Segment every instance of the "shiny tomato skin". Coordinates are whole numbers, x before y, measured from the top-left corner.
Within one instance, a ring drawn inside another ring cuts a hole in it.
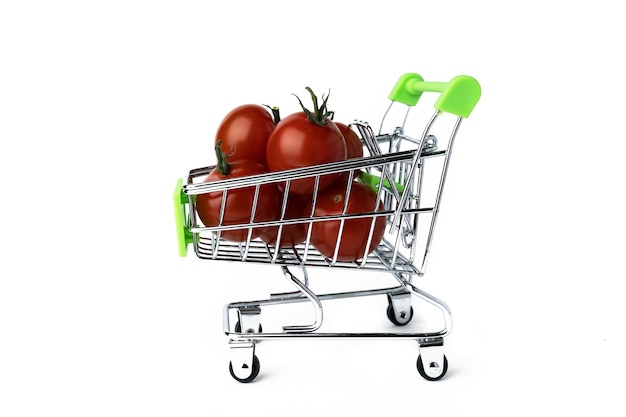
[[[215,140],[215,145],[220,140],[222,141],[221,148],[229,157],[229,161],[242,160],[254,160],[266,166],[266,150],[267,142],[275,126],[273,117],[268,108],[255,104],[243,104],[231,110],[222,120],[216,131]]]
[[[296,223],[283,226],[280,237],[280,248],[293,247],[305,241],[307,236],[308,229],[306,223]],[[307,204],[310,208],[310,199],[294,194],[289,194],[288,196],[284,219],[292,219],[303,218],[303,211]],[[272,246],[276,246],[279,230],[279,226],[274,227],[268,227],[260,236],[261,240]]]
[[[335,122],[342,134],[346,143],[347,151],[347,159],[359,158],[364,156],[363,145],[358,135],[346,124],[339,122]],[[345,183],[348,179],[349,172],[345,172],[341,173],[340,177],[337,181]],[[358,178],[360,170],[356,169],[354,172],[353,177],[354,179]]]
[[[344,225],[337,258],[338,261],[352,262],[361,259],[374,250],[380,243],[384,236],[386,224],[386,216],[378,216],[373,219],[375,223],[371,241],[367,254],[365,253],[371,225],[372,218],[366,218],[346,219]],[[336,248],[340,225],[339,219],[320,222],[312,222],[312,227],[310,240],[312,245],[325,256],[332,259]],[[314,217],[341,214],[344,206],[347,184],[339,181],[327,189],[318,196],[314,213]],[[346,211],[347,214],[374,212],[376,205],[377,195],[371,188],[353,180]],[[378,211],[383,211],[383,203],[378,202]],[[310,205],[303,213],[308,216],[310,212]]]
[[[281,171],[290,169],[308,167],[336,161],[344,160],[347,155],[346,143],[340,131],[332,121],[328,119],[326,125],[320,126],[310,122],[304,112],[298,112],[285,117],[277,124],[268,141],[266,155],[268,170],[273,171]],[[314,178],[306,178],[291,181],[289,191],[294,194],[311,196],[314,188]],[[337,180],[340,174],[321,175],[318,190],[322,190]]]
[[[250,222],[255,192],[255,186],[241,188],[230,189],[227,194],[222,225],[246,224]],[[276,219],[280,214],[281,193],[275,183],[267,183],[260,186],[254,221],[258,222]],[[208,193],[196,195],[196,209],[202,223],[207,227],[218,226],[222,200],[222,190]],[[268,169],[257,161],[241,160],[229,162],[230,172],[226,175],[222,175],[215,170],[211,171],[203,181],[209,182],[254,175],[266,173]],[[237,242],[246,242],[248,235],[248,228],[221,231],[221,239]],[[261,235],[265,228],[252,228],[251,240]]]
[[[363,145],[358,135],[348,125],[341,122],[334,121],[337,127],[338,127],[343,136],[346,143],[347,153],[346,159],[362,157],[364,154],[363,149]]]

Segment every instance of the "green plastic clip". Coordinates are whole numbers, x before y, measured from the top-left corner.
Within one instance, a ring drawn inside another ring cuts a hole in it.
[[[362,171],[360,172],[358,179],[359,181],[367,185],[371,188],[377,193],[379,188],[382,180],[381,177]],[[404,191],[404,185],[400,183],[393,181],[396,189],[401,196]],[[390,191],[392,191],[391,183],[388,180],[384,180],[383,187]]]
[[[188,207],[189,202],[189,198],[183,191],[182,187],[183,183],[183,179],[179,179],[176,184],[173,196],[174,200],[174,210],[176,227],[176,231],[178,247],[178,252],[180,257],[186,257],[188,245],[193,243],[193,234],[191,233],[186,220],[186,207]]]

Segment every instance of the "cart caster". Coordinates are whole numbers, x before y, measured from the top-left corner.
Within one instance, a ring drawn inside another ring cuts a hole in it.
[[[247,383],[253,381],[258,375],[260,371],[260,362],[257,356],[253,354],[253,361],[252,359],[251,369],[249,373],[249,376],[245,377],[241,377],[236,374],[234,370],[232,360],[229,364],[229,370],[232,377],[239,382],[243,383]],[[244,364],[242,369],[246,369],[248,365]]]
[[[410,307],[408,314],[403,311],[396,315],[393,305],[389,305],[387,309],[387,316],[390,321],[394,324],[399,326],[403,326],[409,323],[413,316],[413,309],[414,308]]]
[[[246,383],[253,381],[258,376],[260,369],[260,363],[258,358],[255,354],[255,343],[251,341],[249,342],[231,342],[230,347],[231,356],[232,358],[229,364],[229,370],[232,377],[239,382]]]
[[[254,305],[252,306],[239,307],[237,311],[238,315],[238,319],[235,325],[234,330],[235,333],[258,333],[262,332],[262,327],[260,321],[261,310],[259,306]]]
[[[259,322],[258,327],[257,331],[253,328],[247,328],[245,332],[246,333],[262,333],[262,326]],[[242,330],[240,321],[237,321],[234,328],[234,332],[237,333],[242,333]]]
[[[410,322],[414,313],[413,308],[411,305],[411,297],[410,293],[405,293],[393,295],[388,294],[387,318],[394,324],[400,326],[404,326]]]
[[[420,353],[416,362],[417,369],[420,375],[427,380],[432,381],[440,380],[446,374],[448,367],[448,362],[446,357],[443,352],[443,342],[437,342],[434,344],[424,345],[420,346]]]
[[[440,370],[439,364],[435,362],[431,362],[429,365],[429,370],[425,370],[421,355],[419,355],[417,361],[417,369],[421,376],[427,380],[431,381],[435,381],[441,379],[446,374],[448,366],[448,362],[446,357],[444,354],[443,361],[443,366]],[[436,376],[430,376],[434,374]]]

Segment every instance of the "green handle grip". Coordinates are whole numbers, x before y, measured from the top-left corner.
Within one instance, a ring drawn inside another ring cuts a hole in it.
[[[174,199],[174,209],[178,247],[178,252],[180,257],[186,257],[187,253],[187,246],[193,243],[193,236],[187,225],[185,208],[189,203],[189,197],[182,191],[183,179],[178,179],[173,195]]]
[[[396,84],[389,95],[389,99],[395,101],[400,102],[409,106],[415,106],[419,100],[423,92],[436,92],[441,94],[433,106],[438,110],[466,118],[470,115],[481,96],[481,89],[480,85],[476,79],[470,76],[462,75],[457,76],[448,82],[425,82],[419,74],[413,73],[406,73],[400,77]]]

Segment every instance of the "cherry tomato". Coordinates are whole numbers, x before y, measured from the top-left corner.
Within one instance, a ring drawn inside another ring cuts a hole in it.
[[[252,215],[255,193],[255,186],[228,189],[221,225],[225,226],[250,223]],[[209,182],[267,173],[267,168],[258,162],[249,160],[238,160],[231,162],[226,162],[224,153],[220,155],[218,150],[220,143],[215,145],[218,152],[218,165],[205,177],[204,182]],[[253,221],[258,222],[277,219],[280,214],[281,193],[275,183],[267,183],[260,186]],[[219,226],[223,194],[221,190],[197,195],[196,200],[196,208],[201,221],[207,227]],[[248,237],[248,228],[221,231],[221,238],[237,242],[245,242]],[[264,233],[265,228],[252,228],[251,240]]]
[[[268,139],[275,126],[274,118],[278,117],[276,108],[272,110],[274,115],[271,114],[268,108],[255,104],[244,104],[233,109],[225,116],[218,127],[215,137],[215,143],[222,140],[222,150],[228,155],[231,161],[240,160],[254,160],[266,166],[266,148]]]
[[[386,222],[385,215],[376,217],[354,218],[345,220],[338,251],[337,260],[350,262],[364,258],[378,246],[384,237]],[[312,245],[325,256],[332,259],[338,242],[340,220],[328,220],[330,221],[312,222],[310,240]],[[339,181],[318,195],[314,212],[314,217],[341,214],[344,208],[347,184]],[[377,195],[369,186],[353,180],[346,209],[347,214],[374,212],[376,207]],[[374,221],[374,229],[369,247],[367,246],[372,221]],[[311,205],[305,209],[305,217],[310,215]],[[378,202],[378,211],[383,211],[383,203]]]
[[[298,98],[303,111],[294,113],[281,120],[276,126],[268,141],[266,156],[269,171],[278,171],[313,166],[343,160],[347,155],[346,143],[336,124],[331,120],[333,113],[327,110],[327,96],[323,101],[322,105],[318,106],[318,100],[311,89],[307,87],[314,105],[313,111],[308,110]],[[302,195],[311,195],[314,188],[315,179],[311,177],[291,181],[289,191],[291,193]],[[328,174],[320,177],[318,190],[322,190],[338,179],[339,174]]]
[[[358,135],[346,124],[339,122],[335,122],[342,134],[346,143],[347,151],[347,159],[355,158],[359,158],[364,156],[363,145]],[[343,173],[342,172],[338,181],[344,183],[348,180],[348,171]],[[360,169],[354,170],[353,178],[355,179],[359,176]]]
[[[347,154],[345,141],[335,124],[330,119],[325,126],[317,125],[309,121],[304,113],[295,113],[286,117],[279,122],[269,139],[267,147],[267,163],[270,171],[276,171],[313,166],[345,159]],[[291,181],[289,192],[302,195],[311,195],[314,188],[314,177]],[[334,182],[339,177],[338,173],[320,176],[318,190],[322,190]]]
[[[295,223],[293,224],[283,225],[280,236],[280,241],[279,246],[283,248],[286,247],[292,247],[304,242],[306,240],[308,229],[306,223]],[[303,217],[303,209],[309,204],[309,199],[303,197],[295,194],[289,194],[283,219],[295,219]],[[276,246],[279,231],[279,227],[269,227],[261,234],[260,239],[272,246]]]
[[[358,135],[346,124],[339,122],[335,121],[336,126],[338,127],[343,136],[346,143],[347,151],[347,159],[362,157],[364,154],[363,149],[363,145]]]

